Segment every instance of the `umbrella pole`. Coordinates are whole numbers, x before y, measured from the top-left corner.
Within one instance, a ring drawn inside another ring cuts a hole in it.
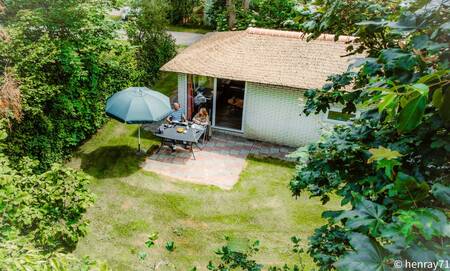
[[[138,152],[140,153],[141,152],[141,148],[140,135],[140,131],[141,125],[139,125],[138,134]]]

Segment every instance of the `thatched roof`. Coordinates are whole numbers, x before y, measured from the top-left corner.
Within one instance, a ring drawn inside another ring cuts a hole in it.
[[[307,42],[304,33],[296,32],[250,28],[245,31],[225,32],[217,32],[209,34],[183,51],[160,69],[164,71],[203,75],[207,76],[298,88],[305,89],[322,87],[329,75],[340,73],[347,69],[349,62],[349,57],[341,57],[346,54],[346,43],[354,38],[342,35],[335,43],[333,35],[322,35],[315,40]]]

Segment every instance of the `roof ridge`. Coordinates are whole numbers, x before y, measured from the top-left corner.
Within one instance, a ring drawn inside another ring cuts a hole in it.
[[[277,30],[273,29],[257,28],[250,27],[245,31],[249,34],[253,34],[270,36],[279,37],[291,38],[302,39],[302,40],[308,37],[307,33],[296,31]],[[314,40],[335,41],[335,35],[331,34],[322,34]],[[340,35],[337,41],[342,42],[347,42],[352,41],[356,38],[352,36],[351,36]]]

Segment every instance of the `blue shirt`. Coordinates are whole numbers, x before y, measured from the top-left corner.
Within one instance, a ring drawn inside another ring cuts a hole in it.
[[[184,110],[181,108],[177,110],[174,110],[170,113],[169,118],[170,119],[172,120],[170,121],[176,121],[181,122],[183,120]]]

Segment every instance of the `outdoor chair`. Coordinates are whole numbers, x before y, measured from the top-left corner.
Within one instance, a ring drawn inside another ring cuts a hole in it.
[[[202,143],[204,146],[211,136],[211,125],[209,121],[208,125],[204,125],[194,124],[198,127],[202,127],[204,130],[202,138]]]

